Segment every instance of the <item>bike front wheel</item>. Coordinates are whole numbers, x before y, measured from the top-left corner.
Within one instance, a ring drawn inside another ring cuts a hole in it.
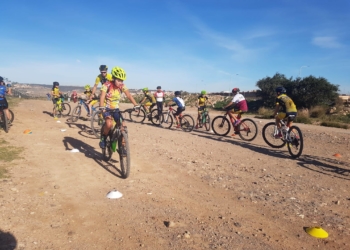
[[[62,107],[61,114],[64,116],[68,116],[70,114],[71,110],[71,106],[67,103],[62,103]]]
[[[206,129],[206,131],[209,131],[210,129],[210,118],[208,114],[205,116],[205,120],[204,125]]]
[[[8,110],[10,114],[10,118],[11,116],[10,121],[12,124],[14,120],[14,114],[9,108]]]
[[[6,114],[4,110],[2,110],[0,116],[1,114],[1,118],[0,118],[3,124],[3,128],[6,133],[8,133],[9,129],[8,119]]]
[[[152,124],[159,126],[162,122],[163,118],[162,113],[160,117],[158,114],[158,110],[156,109],[154,109],[151,114],[151,120]]]
[[[125,179],[129,177],[130,173],[130,153],[128,137],[126,132],[125,131],[121,131],[121,133],[118,139],[118,150],[120,161],[121,173],[123,178]]]
[[[106,139],[106,147],[102,149],[103,160],[107,162],[112,158],[113,151],[112,150],[111,143],[111,139],[109,135]]]
[[[102,113],[102,111],[98,111],[100,110],[96,111],[95,111],[91,117],[91,129],[93,133],[96,137],[96,138],[100,138],[102,125],[103,125],[104,121]]]
[[[138,123],[142,123],[145,119],[145,114],[144,110],[140,108],[141,109],[136,109],[136,110],[129,113],[130,120],[135,122]]]
[[[276,125],[275,122],[270,122],[265,125],[262,130],[262,135],[264,140],[270,147],[275,148],[282,148],[286,143],[283,139],[278,137],[278,133],[279,133]]]
[[[239,135],[241,139],[247,141],[251,141],[255,139],[257,135],[258,131],[258,129],[257,125],[253,120],[248,118],[249,119],[243,119],[239,125],[238,124]]]
[[[180,118],[181,129],[185,132],[190,132],[194,129],[195,123],[193,117],[189,115],[183,115],[181,119]]]
[[[216,135],[225,136],[229,133],[231,126],[230,128],[230,123],[228,119],[224,116],[218,116],[214,118],[211,125],[213,130]]]
[[[81,114],[81,107],[80,105],[76,107],[75,107],[72,112],[71,117],[71,121],[74,122],[78,121]]]
[[[163,120],[161,124],[161,127],[168,129],[170,129],[173,124],[173,118],[170,114],[169,112],[163,112]]]
[[[289,152],[292,157],[293,158],[297,158],[302,154],[303,148],[303,136],[301,130],[296,126],[291,126],[289,129],[287,136],[288,138],[288,144],[287,142],[288,150]]]

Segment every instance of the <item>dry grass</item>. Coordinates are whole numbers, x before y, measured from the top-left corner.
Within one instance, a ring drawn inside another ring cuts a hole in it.
[[[22,148],[12,147],[14,146],[9,146],[9,145],[4,139],[0,139],[0,178],[4,178],[8,177],[6,174],[7,172],[6,168],[10,165],[6,163],[8,163],[16,159],[18,159],[20,154],[22,150]]]

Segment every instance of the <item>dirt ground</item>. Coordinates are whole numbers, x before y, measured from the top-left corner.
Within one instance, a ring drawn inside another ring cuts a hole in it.
[[[350,154],[349,150],[350,134],[347,130],[298,124],[303,131],[305,147],[302,157],[295,160],[290,157],[287,148],[273,149],[267,146],[261,137],[261,129],[269,120],[255,119],[259,126],[259,134],[253,142],[245,142],[238,138],[216,136],[202,129],[188,133],[174,129],[168,130],[153,126],[148,122],[141,124],[128,122],[132,164],[130,177],[126,180],[120,177],[118,157],[114,154],[112,162],[103,162],[97,140],[91,133],[89,122],[81,119],[75,123],[71,123],[65,118],[59,118],[60,124],[50,116],[52,105],[49,101],[22,100],[14,109],[15,121],[8,134],[1,131],[0,136],[14,146],[23,148],[20,158],[12,162],[9,171],[9,178],[0,179],[0,249],[311,249],[350,249],[350,191]],[[329,234],[328,239],[319,239],[309,236],[303,229],[314,226],[322,226]],[[124,195],[119,199],[106,199],[107,192],[116,189]],[[196,109],[188,109],[185,113],[196,114]],[[33,134],[23,134],[25,129],[30,129]],[[222,112],[210,112],[212,118]],[[69,152],[74,148],[79,149],[79,153]],[[335,152],[341,154],[340,158],[334,157]],[[122,110],[128,106],[123,103]]]

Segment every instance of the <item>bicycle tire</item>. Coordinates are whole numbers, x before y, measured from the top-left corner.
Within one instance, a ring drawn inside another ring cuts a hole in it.
[[[6,133],[8,133],[9,127],[7,115],[6,115],[4,110],[2,110],[1,115],[2,116],[1,119],[3,123],[3,128]]]
[[[118,150],[120,161],[120,165],[122,177],[125,179],[129,177],[130,173],[130,153],[128,137],[126,132],[125,131],[121,131],[121,133],[118,139]],[[124,144],[123,141],[123,137],[124,139]]]
[[[301,131],[299,127],[295,126],[291,126],[289,129],[287,137],[290,138],[291,141],[287,143],[288,149],[289,152],[292,157],[293,158],[297,158],[302,154],[303,148],[303,136]],[[293,150],[297,149],[296,150],[296,151]]]
[[[158,109],[154,109],[153,111],[152,109],[151,116],[151,120],[152,124],[159,126],[161,124],[163,119],[162,115],[162,113],[160,118],[158,114]]]
[[[193,117],[189,115],[183,115],[180,119],[181,129],[185,132],[190,132],[194,129],[195,125],[195,123]]]
[[[106,141],[106,147],[102,149],[103,160],[107,162],[112,158],[113,152],[111,146],[111,137],[109,136],[107,136]]]
[[[209,131],[210,129],[210,118],[208,114],[207,114],[205,118],[205,122],[204,125],[206,129],[206,131]]]
[[[251,119],[247,118],[245,120],[244,118],[238,126],[239,134],[239,135],[242,140],[247,141],[251,141],[255,139],[258,133],[258,128],[257,124]]]
[[[212,127],[212,129],[216,135],[222,136],[226,136],[230,131],[231,127],[230,122],[225,116],[218,116],[214,118],[211,125]]]
[[[275,126],[276,126],[275,122],[270,122],[265,125],[262,130],[262,135],[264,140],[270,147],[275,148],[281,148],[285,146],[286,142],[281,138],[275,138]]]
[[[71,106],[67,103],[62,103],[62,109],[61,114],[64,116],[68,116],[70,114],[71,110]]]
[[[144,110],[140,108],[141,109],[137,109],[134,111],[129,113],[130,120],[137,123],[141,123],[145,120],[146,114],[145,116],[145,112]]]
[[[71,121],[74,122],[78,121],[81,114],[81,106],[79,105],[73,109],[71,116]]]
[[[103,117],[101,117],[101,115],[102,111],[98,110],[99,111],[95,111],[91,117],[91,129],[93,133],[96,137],[96,138],[100,138],[102,125],[103,125],[104,121]]]
[[[11,117],[10,122],[13,123],[14,119],[14,114],[9,108],[8,110],[9,112]]]
[[[173,118],[169,112],[163,112],[163,120],[161,124],[161,127],[168,129],[170,129],[172,127],[173,123]]]

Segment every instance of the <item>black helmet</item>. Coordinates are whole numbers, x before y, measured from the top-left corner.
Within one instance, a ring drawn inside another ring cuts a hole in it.
[[[181,92],[179,91],[175,91],[175,96],[180,96],[181,94]]]
[[[4,81],[3,80],[3,77],[0,76],[0,82]]]
[[[286,89],[282,86],[280,86],[275,89],[276,93],[286,93]]]
[[[59,83],[57,82],[53,82],[53,86],[59,86]]]
[[[157,89],[161,89],[161,86],[157,86]]]
[[[108,70],[108,66],[106,65],[100,65],[99,70],[102,71],[107,71]]]

